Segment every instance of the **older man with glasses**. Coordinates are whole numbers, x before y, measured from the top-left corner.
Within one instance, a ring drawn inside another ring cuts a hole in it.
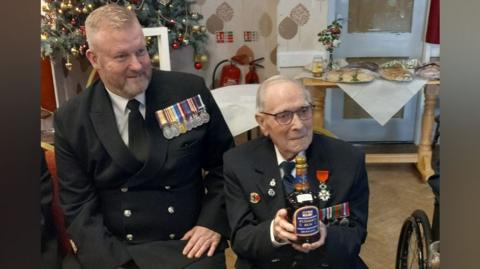
[[[228,219],[231,230],[231,246],[238,256],[236,269],[257,268],[367,268],[359,256],[360,248],[366,238],[367,228],[369,190],[364,158],[364,154],[347,143],[340,140],[313,133],[312,124],[312,109],[310,93],[296,81],[282,76],[274,76],[262,83],[257,93],[257,112],[255,116],[264,136],[229,150],[224,156],[225,193]],[[283,170],[284,163],[292,161],[298,153],[306,155],[308,166],[308,177],[310,188],[319,199],[319,219],[321,234],[320,240],[314,243],[296,244],[295,228],[287,218],[285,198],[288,194],[284,178],[286,174],[295,175],[295,169],[288,171]]]

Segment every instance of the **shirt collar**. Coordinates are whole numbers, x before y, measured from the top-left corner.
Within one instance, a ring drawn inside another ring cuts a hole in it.
[[[283,161],[287,161],[288,163],[288,160],[287,160],[283,157],[279,151],[278,147],[274,144],[275,154],[276,152],[277,164],[280,165]],[[294,161],[294,157],[293,159],[290,161]],[[301,153],[300,151],[299,155]]]
[[[114,93],[108,89],[106,87],[107,92],[109,95],[111,99],[113,107],[119,111],[122,111],[124,114],[128,112],[126,107],[128,102],[130,99],[120,96]],[[134,97],[134,99],[135,99],[140,102],[141,106],[145,106],[145,91]]]

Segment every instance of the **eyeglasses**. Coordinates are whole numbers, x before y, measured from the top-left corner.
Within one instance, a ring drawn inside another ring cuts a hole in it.
[[[294,113],[302,120],[307,120],[311,119],[312,115],[312,110],[313,106],[311,105],[306,105],[308,106],[303,106],[298,109],[299,110],[293,111],[284,111],[277,113],[273,114],[265,112],[259,112],[266,115],[269,115],[274,117],[274,118],[279,124],[286,125],[290,124],[292,122]]]

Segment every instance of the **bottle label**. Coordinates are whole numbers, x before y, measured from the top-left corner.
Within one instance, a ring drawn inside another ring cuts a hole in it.
[[[298,203],[303,203],[305,201],[313,201],[313,197],[312,194],[301,194],[296,197]]]
[[[319,213],[317,206],[305,206],[296,210],[293,215],[293,223],[296,229],[296,234],[302,236],[308,236],[317,234],[319,231],[319,217],[318,219]]]

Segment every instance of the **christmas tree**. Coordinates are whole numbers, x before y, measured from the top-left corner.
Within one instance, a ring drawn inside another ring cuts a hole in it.
[[[194,51],[193,59],[198,70],[202,67],[202,63],[208,60],[204,46],[207,40],[206,27],[198,22],[204,17],[191,9],[191,5],[197,1],[191,0],[119,0],[115,1],[95,0],[45,0],[42,5],[41,28],[41,57],[60,56],[66,60],[65,68],[72,70],[71,57],[83,57],[88,47],[86,40],[84,23],[87,16],[95,9],[101,6],[112,2],[126,7],[135,11],[142,27],[151,27],[166,26],[169,30],[169,42],[172,49],[178,49],[185,46],[192,46]],[[156,39],[147,38],[147,46],[153,62],[158,61]]]

